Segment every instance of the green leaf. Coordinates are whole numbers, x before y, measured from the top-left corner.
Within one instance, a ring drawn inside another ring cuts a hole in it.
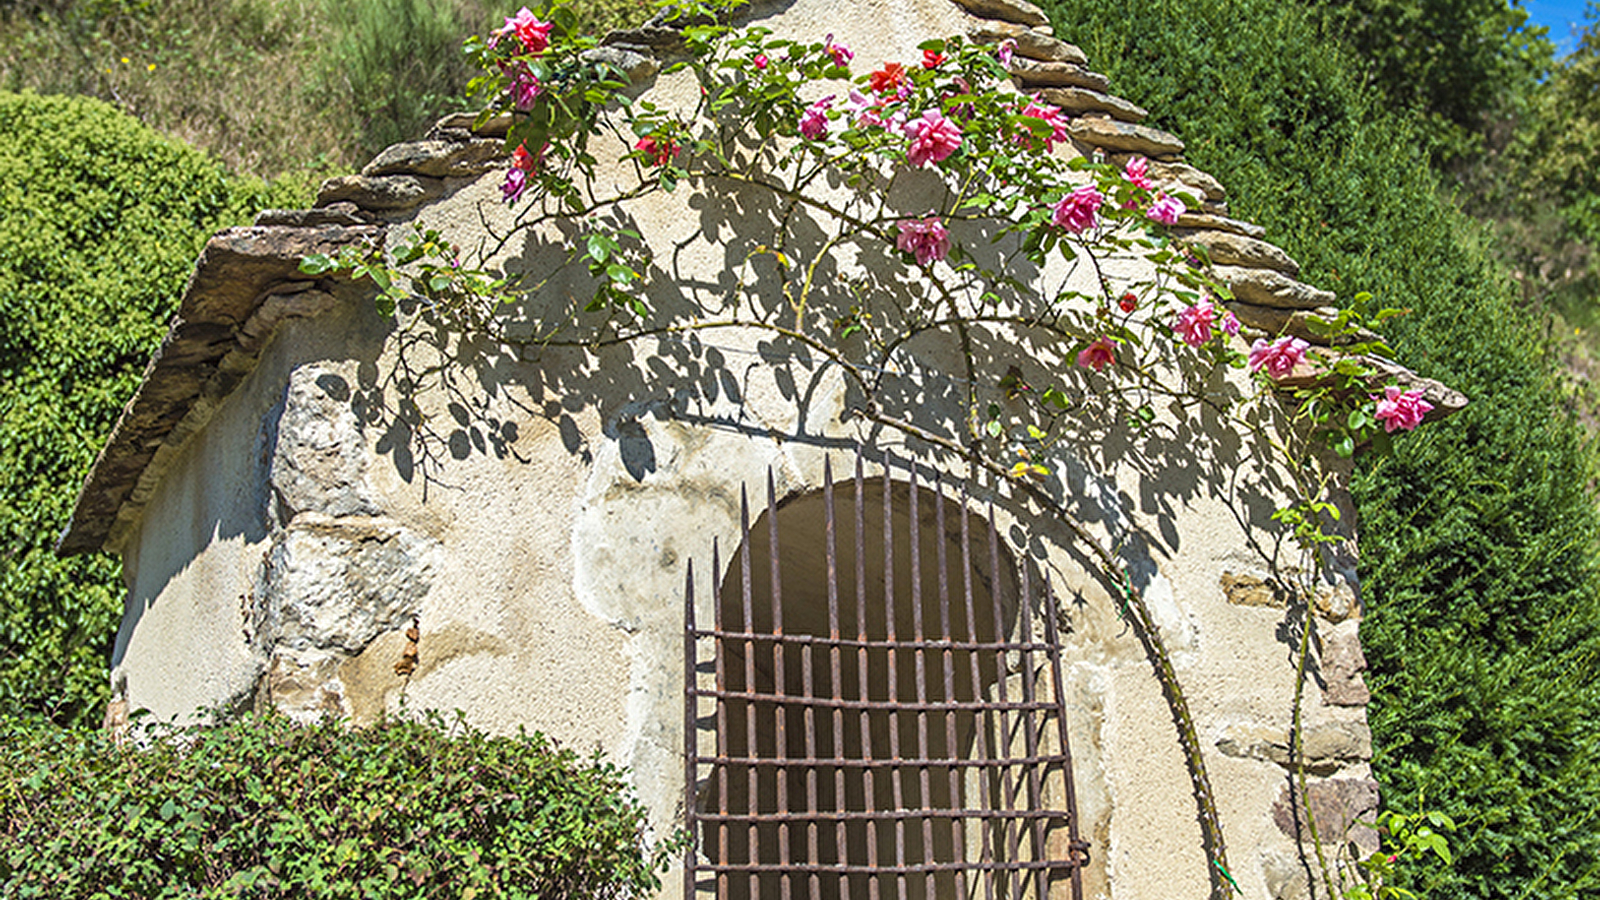
[[[298,268],[300,272],[310,275],[321,275],[339,268],[339,264],[331,255],[318,253],[301,258]]]

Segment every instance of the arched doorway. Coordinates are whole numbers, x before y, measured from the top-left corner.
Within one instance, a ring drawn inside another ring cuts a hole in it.
[[[690,578],[686,728],[689,734],[686,806],[697,848],[688,854],[686,889],[730,900],[761,898],[1041,897],[1069,884],[1075,897],[1085,848],[1077,838],[1063,716],[1052,599],[1037,591],[1003,546],[991,520],[973,515],[967,503],[891,473],[867,479],[858,457],[854,477],[834,485],[830,465],[822,489],[776,504],[769,472],[767,506],[752,523],[747,499],[742,505],[741,544],[728,560],[712,559],[717,583],[712,627],[695,626]],[[700,731],[714,735],[714,752],[700,752]]]

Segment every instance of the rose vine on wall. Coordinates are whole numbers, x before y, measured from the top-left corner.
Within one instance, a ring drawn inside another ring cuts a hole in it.
[[[1109,429],[1134,442],[1201,418],[1256,437],[1288,480],[1292,500],[1273,515],[1316,569],[1339,540],[1330,457],[1349,457],[1363,443],[1385,451],[1390,432],[1415,428],[1431,408],[1420,392],[1381,384],[1367,354],[1391,353],[1367,328],[1397,313],[1369,308],[1370,296],[1313,326],[1339,349],[1313,348],[1293,336],[1259,336],[1247,348],[1203,247],[1186,246],[1171,228],[1199,200],[1179,187],[1158,185],[1140,156],[1113,163],[1057,152],[1069,139],[1063,112],[1013,89],[1006,67],[1011,49],[948,39],[922,43],[922,56],[857,75],[853,52],[830,35],[809,44],[726,24],[733,2],[678,1],[663,14],[682,29],[684,47],[662,76],[693,78],[699,98],[691,110],[636,97],[625,75],[560,1],[536,13],[525,7],[489,36],[466,44],[483,72],[469,87],[488,118],[510,116],[502,199],[514,208],[516,227],[465,259],[447,235],[417,225],[387,242],[304,259],[308,275],[339,271],[375,283],[380,313],[506,344],[589,348],[733,328],[764,331],[837,366],[854,392],[849,414],[937,446],[1029,494],[1069,529],[1093,559],[1151,660],[1172,709],[1192,776],[1217,896],[1229,891],[1225,846],[1198,738],[1169,655],[1125,561],[1047,488],[1058,446]],[[674,193],[761,195],[765,236],[745,255],[729,295],[669,314],[651,304],[652,251],[624,213],[630,203]],[[939,434],[902,416],[883,401],[886,381],[911,344],[934,335],[950,335],[963,353],[962,427]],[[576,227],[561,263],[533,281],[487,268],[515,236],[555,224]],[[523,300],[573,270],[586,274],[594,290],[576,305],[528,322]],[[1006,335],[1019,358],[1005,361],[973,350],[976,335]],[[754,308],[746,280],[776,284],[777,308]],[[1248,391],[1221,374],[1248,369]],[[928,207],[907,209],[905,197],[935,198]],[[1118,274],[1131,259],[1142,265],[1138,278]],[[872,279],[843,275],[861,267],[879,273]]]

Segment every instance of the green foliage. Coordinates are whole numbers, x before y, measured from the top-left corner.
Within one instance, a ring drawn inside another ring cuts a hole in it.
[[[1527,27],[1528,13],[1516,5],[1521,0],[1309,0],[1307,5],[1319,8],[1325,17],[1325,33],[1343,41],[1366,67],[1366,75],[1388,100],[1423,114],[1423,132],[1445,158],[1474,151],[1490,120],[1509,111],[1549,68],[1554,50],[1542,26]]]
[[[644,845],[645,817],[615,767],[553,747],[540,734],[494,737],[431,714],[425,722],[389,720],[359,731],[333,721],[302,728],[281,717],[247,717],[227,725],[144,729],[143,750],[114,746],[104,735],[0,720],[0,896],[67,898],[319,897],[373,899],[395,897],[609,898],[651,892],[674,844],[666,841],[651,853]]]
[[[491,4],[456,5],[442,0],[369,0],[359,3],[323,0],[321,16],[328,24],[332,39],[317,54],[317,86],[313,96],[328,104],[347,107],[360,137],[359,154],[369,158],[392,143],[419,138],[441,113],[466,108],[457,98],[473,69],[461,50],[462,35],[484,29],[494,18]]]
[[[255,208],[280,199],[258,183],[234,180],[204,155],[161,138],[105,104],[85,99],[0,93],[0,448],[0,710],[27,711],[67,722],[87,722],[97,716],[107,688],[106,658],[123,602],[117,564],[102,556],[58,560],[51,548],[67,521],[77,489],[161,336],[200,246],[217,228],[244,221]]]
[[[1305,263],[1305,278],[1348,297],[1368,289],[1383,303],[1412,309],[1387,330],[1408,352],[1403,362],[1468,394],[1473,404],[1453,418],[1396,441],[1393,457],[1361,463],[1353,486],[1359,509],[1366,620],[1363,629],[1373,691],[1374,768],[1392,808],[1438,808],[1457,822],[1455,867],[1405,885],[1450,897],[1508,897],[1593,895],[1600,875],[1600,625],[1595,568],[1597,513],[1589,492],[1592,456],[1563,404],[1539,327],[1472,222],[1442,198],[1412,124],[1361,87],[1358,69],[1340,49],[1317,40],[1316,24],[1303,8],[1259,0],[1161,0],[1139,4],[1094,0],[1053,6],[1057,32],[1083,46],[1125,95],[1156,112],[1154,123],[1183,135],[1194,163],[1225,181],[1235,214],[1265,224],[1271,238]]]

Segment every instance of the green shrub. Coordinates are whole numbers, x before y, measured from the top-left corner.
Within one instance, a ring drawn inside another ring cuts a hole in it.
[[[1261,0],[1082,0],[1051,7],[1058,34],[1083,46],[1121,93],[1153,111],[1152,124],[1183,136],[1190,160],[1228,185],[1233,213],[1267,226],[1268,236],[1305,264],[1304,279],[1349,297],[1369,289],[1381,305],[1410,308],[1392,330],[1409,366],[1465,392],[1473,404],[1455,417],[1398,440],[1393,457],[1362,460],[1353,487],[1359,510],[1366,648],[1373,694],[1374,769],[1392,809],[1441,809],[1463,825],[1452,841],[1458,864],[1411,884],[1445,897],[1593,896],[1600,882],[1600,613],[1596,573],[1597,510],[1589,490],[1593,458],[1556,382],[1542,329],[1487,249],[1481,231],[1443,196],[1408,119],[1390,112],[1360,84],[1359,67],[1314,28],[1304,7]]]
[[[0,719],[0,897],[77,898],[309,897],[371,899],[397,897],[607,898],[651,891],[671,845],[648,852],[643,841],[645,817],[616,768],[554,747],[539,734],[496,738],[434,715],[425,722],[391,720],[357,731],[335,722],[301,727],[279,716],[247,717],[227,725],[147,729],[145,749],[118,748],[101,734],[26,725],[14,719]]]
[[[273,202],[294,202],[255,183],[231,179],[218,164],[195,151],[162,138],[106,104],[86,99],[0,93],[0,422],[0,711],[29,711],[69,723],[95,720],[108,689],[107,655],[123,605],[118,564],[105,556],[57,559],[51,547],[66,524],[78,487],[161,337],[200,247],[216,229],[245,221],[255,209]]]

